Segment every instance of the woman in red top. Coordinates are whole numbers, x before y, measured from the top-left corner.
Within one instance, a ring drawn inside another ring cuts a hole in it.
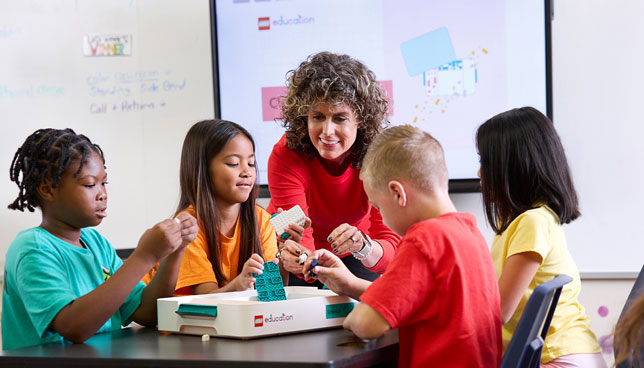
[[[280,256],[285,268],[299,277],[290,277],[290,285],[302,284],[301,275],[303,261],[298,257],[323,247],[337,254],[356,276],[373,281],[383,272],[393,257],[400,238],[383,224],[381,215],[369,202],[359,178],[359,169],[369,144],[388,122],[386,118],[388,102],[373,73],[364,64],[346,55],[322,52],[311,56],[296,69],[288,73],[288,93],[282,107],[282,120],[287,132],[274,147],[268,162],[268,177],[271,200],[267,211],[272,213],[299,205],[311,220],[311,226],[305,230],[299,243],[289,240],[280,244]]]

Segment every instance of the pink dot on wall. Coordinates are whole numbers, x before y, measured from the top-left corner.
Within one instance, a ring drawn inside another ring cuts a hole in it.
[[[607,307],[605,306],[600,306],[598,309],[598,314],[602,317],[606,317],[609,313],[609,311]]]

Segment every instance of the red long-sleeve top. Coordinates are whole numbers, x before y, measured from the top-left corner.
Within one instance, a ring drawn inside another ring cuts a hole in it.
[[[379,212],[370,205],[359,176],[359,170],[349,167],[339,176],[331,176],[321,164],[319,155],[309,160],[306,155],[287,148],[284,135],[275,145],[269,158],[267,171],[271,199],[267,209],[269,213],[276,213],[278,207],[287,210],[298,204],[312,222],[312,226],[306,230],[300,244],[312,250],[324,248],[332,251],[331,245],[326,239],[336,227],[343,223],[355,226],[380,244],[383,249],[383,256],[374,266],[367,269],[382,274],[394,256],[400,237],[385,225]],[[345,257],[351,255],[347,253],[339,257]]]

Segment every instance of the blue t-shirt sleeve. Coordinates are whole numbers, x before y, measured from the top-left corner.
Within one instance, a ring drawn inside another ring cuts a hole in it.
[[[60,311],[64,307],[77,298],[68,280],[65,269],[55,257],[40,249],[30,251],[23,256],[16,267],[16,285],[21,294],[28,315],[39,336],[44,337],[47,330],[54,318]]]
[[[131,321],[131,316],[141,304],[141,299],[143,290],[146,285],[140,281],[139,282],[128,296],[119,309],[118,312],[121,318],[120,322],[122,326],[127,326]],[[103,251],[110,265],[111,272],[115,272],[121,267],[123,263],[113,247],[109,243],[106,239],[101,236],[103,245],[104,246]]]

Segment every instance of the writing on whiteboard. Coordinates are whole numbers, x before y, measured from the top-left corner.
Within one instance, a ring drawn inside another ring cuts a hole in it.
[[[142,111],[147,111],[164,108],[168,104],[164,101],[159,102],[149,101],[143,101],[135,99],[127,99],[117,103],[109,103],[103,102],[95,103],[91,103],[89,107],[89,112],[92,114],[101,114],[125,112]]]
[[[83,36],[83,42],[82,47],[84,56],[127,56],[131,55],[132,35],[107,35],[91,34]]]
[[[0,27],[0,39],[3,38],[8,38],[13,36],[21,32],[21,29],[17,27],[3,25],[1,26]]]
[[[129,71],[119,71],[112,73],[95,72],[87,76],[85,81],[89,89],[89,95],[92,97],[128,97],[136,95],[139,93],[146,94],[164,92],[180,92],[185,90],[187,83],[186,79],[182,77],[174,77],[171,71],[160,72],[162,71],[151,69],[153,70]]]
[[[65,95],[65,87],[46,84],[32,85],[21,86],[1,85],[0,83],[0,98],[31,98],[54,97],[59,97]]]

